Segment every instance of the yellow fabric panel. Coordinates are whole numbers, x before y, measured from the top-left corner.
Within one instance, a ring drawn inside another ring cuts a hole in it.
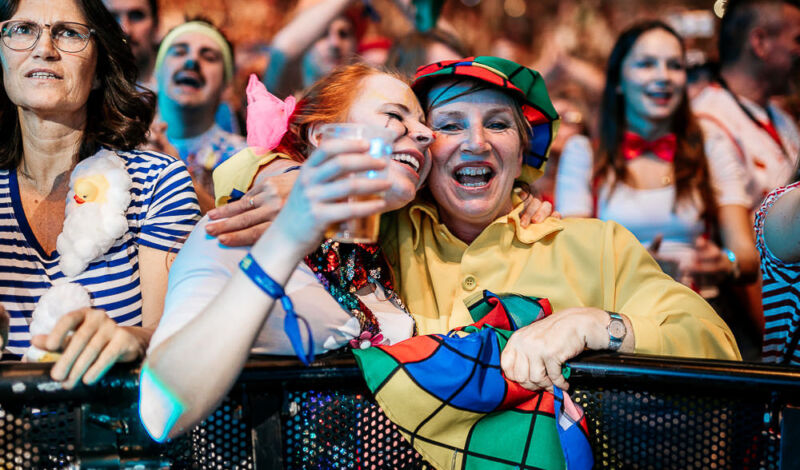
[[[231,193],[234,189],[244,193],[248,191],[259,169],[277,158],[291,158],[287,155],[275,152],[269,152],[262,154],[256,153],[253,148],[248,147],[240,151],[218,166],[213,172],[214,192],[217,207],[224,205],[229,201]]]
[[[512,293],[549,299],[555,311],[578,306],[595,307],[624,314],[631,319],[635,337],[635,351],[639,353],[704,358],[741,359],[735,340],[729,328],[710,306],[696,293],[664,274],[646,250],[631,233],[618,224],[591,219],[551,219],[522,228],[518,219],[523,206],[519,203],[511,213],[496,220],[468,246],[453,235],[439,220],[436,208],[426,201],[418,200],[406,208],[385,217],[381,240],[388,259],[394,270],[398,290],[416,320],[420,334],[443,333],[455,327],[473,323],[467,308],[467,298],[484,289],[495,292]]]

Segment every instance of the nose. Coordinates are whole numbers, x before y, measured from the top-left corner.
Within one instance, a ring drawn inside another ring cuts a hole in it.
[[[670,76],[668,67],[666,63],[667,62],[659,62],[656,66],[656,75],[658,79],[663,80],[667,80]]]
[[[471,126],[471,127],[467,136],[467,140],[463,143],[462,148],[469,153],[477,154],[485,152],[488,148],[488,144],[483,126],[479,125]]]
[[[49,27],[47,28],[43,28],[34,48],[33,56],[36,57],[46,59],[51,59],[58,56],[58,52],[55,46]]]
[[[195,71],[199,70],[199,63],[196,56],[190,54],[187,58],[184,65],[184,69],[191,70],[195,70]]]
[[[409,127],[409,134],[412,139],[418,144],[426,148],[432,144],[433,140],[433,134],[431,130],[426,126],[422,124],[416,124]]]

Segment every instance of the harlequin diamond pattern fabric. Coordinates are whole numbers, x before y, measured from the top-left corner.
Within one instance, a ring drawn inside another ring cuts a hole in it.
[[[391,346],[381,346],[353,351],[367,383],[385,414],[397,425],[404,436],[426,460],[439,469],[590,469],[593,464],[586,421],[582,411],[565,393],[532,392],[505,378],[500,369],[500,353],[514,330],[551,313],[547,300],[508,295],[503,300],[486,291],[483,300],[472,307],[473,318],[482,317],[473,324],[442,335],[418,336]],[[516,306],[512,314],[504,304]]]

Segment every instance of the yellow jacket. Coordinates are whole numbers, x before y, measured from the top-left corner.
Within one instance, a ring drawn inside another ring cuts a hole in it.
[[[437,209],[432,204],[419,200],[385,218],[380,241],[395,273],[397,288],[417,322],[420,334],[441,333],[472,322],[467,306],[479,298],[484,288],[496,293],[513,293],[549,299],[554,311],[581,306],[593,307],[625,314],[632,322],[636,353],[704,358],[741,359],[733,334],[716,312],[696,293],[664,274],[646,250],[629,231],[615,223],[589,219],[548,220],[522,229],[519,219],[521,203],[509,214],[496,220],[469,245],[456,238],[439,220]]]

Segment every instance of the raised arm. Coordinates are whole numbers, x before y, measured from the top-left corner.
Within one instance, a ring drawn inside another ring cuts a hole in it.
[[[334,19],[341,15],[354,1],[350,0],[324,0],[302,10],[282,29],[275,35],[270,48],[270,58],[264,78],[265,85],[277,96],[284,98],[297,89],[302,77],[300,69],[302,57],[315,41],[324,35],[328,27]]]
[[[251,346],[276,301],[264,292],[247,274],[239,269],[204,311],[185,327],[155,347],[144,364],[141,382],[140,407],[143,423],[154,438],[161,440],[174,436],[198,423],[214,409],[232,386],[249,354]],[[385,208],[384,200],[370,200],[354,203],[335,202],[349,195],[373,194],[389,188],[387,180],[341,177],[350,173],[383,167],[385,163],[360,153],[342,153],[365,151],[367,146],[343,142],[327,142],[313,153],[300,173],[284,208],[271,226],[251,249],[249,254],[265,273],[280,285],[285,284],[298,262],[320,242],[324,228],[331,222],[378,212]]]

